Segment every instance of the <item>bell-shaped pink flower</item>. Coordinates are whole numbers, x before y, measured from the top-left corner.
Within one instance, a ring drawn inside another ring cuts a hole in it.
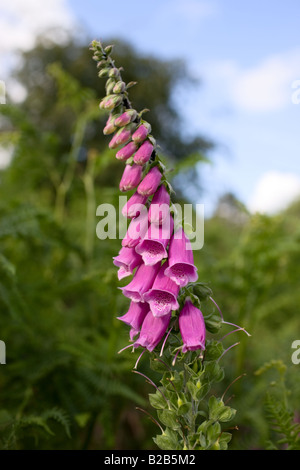
[[[179,228],[174,234],[170,241],[169,250],[169,266],[165,271],[165,275],[169,277],[177,284],[181,287],[186,286],[190,282],[195,282],[198,278],[197,269],[194,264],[193,253],[190,241],[184,232],[183,228]]]
[[[138,165],[134,164],[132,165],[126,164],[125,167],[119,186],[121,191],[124,192],[129,191],[137,187],[141,180],[142,176],[142,167]]]
[[[118,160],[125,161],[131,157],[136,151],[137,149],[137,145],[133,142],[132,141],[130,142],[122,148],[116,153],[116,157]]]
[[[131,341],[138,333],[147,314],[150,310],[149,304],[142,302],[135,302],[131,301],[129,308],[126,314],[120,317],[116,317],[120,320],[131,327],[130,334]]]
[[[145,264],[141,264],[137,269],[135,273],[131,282],[127,286],[120,288],[125,296],[129,298],[135,302],[144,302],[144,293],[146,292],[151,288],[159,270],[159,264],[152,266],[146,266]]]
[[[140,125],[134,133],[132,137],[132,140],[137,143],[140,143],[144,142],[148,135],[151,130],[151,127],[149,123],[144,123]]]
[[[152,143],[148,140],[146,140],[138,149],[134,156],[134,161],[136,164],[143,165],[149,161],[153,151],[154,147]]]
[[[113,258],[113,264],[119,268],[118,273],[118,279],[120,280],[132,274],[134,269],[142,263],[142,259],[140,255],[137,254],[134,248],[122,247],[117,256]]]
[[[146,210],[146,206],[145,205],[147,201],[147,196],[143,196],[135,192],[129,199],[126,203],[122,209],[122,214],[124,217],[131,218],[138,216],[142,211]]]
[[[148,227],[148,220],[147,211],[145,207],[138,216],[132,219],[129,226],[125,236],[122,242],[122,247],[128,247],[132,248],[137,246],[144,237],[147,231]],[[140,256],[137,252],[136,255]]]
[[[164,274],[165,268],[165,264],[161,266],[161,267],[151,289],[144,294],[144,300],[149,303],[152,312],[154,316],[159,317],[164,316],[168,314],[173,310],[177,310],[179,306],[177,298],[179,291],[179,286]]]
[[[202,312],[196,307],[193,304],[189,298],[187,298],[184,306],[179,315],[179,327],[182,339],[184,344],[183,345],[182,352],[192,351],[200,349],[203,350],[205,349],[205,343],[206,331],[204,318]]]
[[[167,258],[168,254],[166,249],[172,235],[174,224],[173,218],[169,216],[162,225],[150,224],[146,233],[143,239],[136,247],[137,253],[141,255],[145,264],[148,265],[153,265],[165,258]]]
[[[149,196],[154,194],[158,187],[160,183],[162,178],[162,174],[157,166],[152,167],[150,170],[138,186],[137,191],[139,194]]]
[[[170,195],[165,186],[161,185],[155,193],[152,199],[149,209],[149,222],[151,223],[160,225],[169,217],[170,211]]]
[[[139,346],[146,348],[148,351],[152,352],[162,339],[166,332],[168,328],[171,317],[171,313],[167,314],[163,316],[159,317],[154,316],[150,310],[146,316],[142,324],[140,334],[134,345],[135,348]]]

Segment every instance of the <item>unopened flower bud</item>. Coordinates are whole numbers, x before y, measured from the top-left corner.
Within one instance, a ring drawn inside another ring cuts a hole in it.
[[[151,131],[151,125],[145,122],[146,123],[141,124],[133,135],[132,137],[133,141],[137,143],[141,143],[145,141],[146,138]]]
[[[105,135],[109,135],[116,131],[117,128],[116,128],[114,124],[115,119],[110,113],[110,115],[107,121],[106,125],[103,130],[103,134]]]
[[[137,112],[136,111],[132,109],[128,109],[115,120],[115,125],[119,127],[122,127],[128,124],[132,121],[134,121],[137,116]]]
[[[108,55],[112,52],[114,46],[113,45],[109,45],[104,48],[104,52]]]
[[[147,174],[139,185],[137,189],[137,192],[142,195],[147,196],[153,195],[156,191],[161,181],[162,175],[157,166],[154,166]]]
[[[116,107],[120,105],[122,102],[122,97],[119,95],[108,95],[101,101],[100,106],[101,109],[112,110]]]
[[[133,142],[131,141],[117,152],[116,157],[118,160],[125,161],[129,159],[136,151],[137,149],[137,145]]]
[[[124,82],[120,80],[121,81],[118,81],[115,85],[113,89],[113,92],[118,94],[124,92],[126,86]]]
[[[120,183],[119,187],[122,192],[129,191],[137,187],[141,180],[142,174],[142,167],[138,165],[133,164],[132,166],[127,164],[125,167]]]
[[[127,143],[131,138],[132,133],[135,128],[135,127],[134,123],[133,125],[129,125],[122,128],[118,131],[109,144],[110,149],[111,148],[115,148],[121,145],[123,145]]]
[[[104,68],[100,70],[98,74],[99,77],[102,78],[108,76],[109,70],[111,69],[107,68]]]
[[[109,78],[106,83],[106,91],[107,95],[113,94],[113,89],[116,83],[116,82],[114,78]]]
[[[112,77],[117,78],[120,76],[119,71],[118,69],[114,67],[115,68],[110,69],[109,76],[109,77],[114,78]]]
[[[103,59],[105,60],[100,60],[97,64],[97,68],[101,68],[108,64],[107,60]]]
[[[143,165],[149,161],[153,151],[153,146],[147,139],[139,148],[134,157],[134,161],[136,164]],[[134,136],[136,132],[132,135],[132,140],[134,140],[133,137]],[[136,141],[133,142],[137,143]]]

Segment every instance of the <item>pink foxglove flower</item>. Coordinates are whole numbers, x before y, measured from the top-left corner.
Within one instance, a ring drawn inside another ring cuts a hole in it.
[[[132,274],[134,269],[142,263],[142,259],[140,255],[137,254],[134,248],[122,247],[117,256],[113,258],[113,264],[119,268],[118,273],[118,279],[120,280]]]
[[[137,143],[141,143],[144,142],[148,135],[151,130],[151,128],[150,124],[146,123],[142,123],[134,133],[132,137],[132,140]]]
[[[171,313],[165,315],[160,317],[155,317],[151,311],[149,311],[146,316],[142,324],[141,330],[138,339],[134,342],[134,347],[140,346],[145,348],[149,351],[152,352],[162,339],[166,332],[171,318]]]
[[[126,314],[122,316],[117,318],[125,323],[131,327],[130,334],[131,341],[138,333],[147,314],[150,310],[149,304],[142,302],[135,302],[131,301],[129,309]]]
[[[126,203],[122,209],[122,214],[123,216],[128,218],[132,218],[137,216],[146,209],[147,196],[143,196],[135,192],[129,199]]]
[[[169,252],[169,267],[165,271],[165,275],[169,277],[181,287],[186,286],[190,282],[195,282],[198,278],[197,269],[194,264],[193,253],[190,241],[184,232],[183,228],[179,228],[174,234],[170,241]]]
[[[206,334],[205,323],[203,315],[201,311],[196,307],[193,304],[189,298],[187,298],[184,306],[179,315],[179,327],[183,342],[182,352],[192,351],[200,349],[205,350],[205,340]]]
[[[166,220],[170,213],[170,195],[164,185],[161,185],[155,193],[152,199],[149,209],[149,222],[155,224],[162,224]]]
[[[137,246],[144,237],[147,231],[148,227],[148,221],[147,212],[145,208],[137,217],[132,219],[129,226],[125,236],[122,242],[122,247],[130,247],[132,248]],[[137,256],[141,256],[137,253],[136,254]]]
[[[127,286],[120,288],[125,296],[136,302],[144,302],[144,293],[148,291],[152,287],[154,280],[156,277],[160,266],[158,264],[154,266],[148,266],[141,264],[137,269],[135,273],[131,282]]]
[[[118,160],[125,161],[131,157],[136,151],[137,149],[137,145],[133,142],[132,141],[130,142],[122,148],[116,153],[116,157]]]
[[[153,151],[154,147],[152,143],[148,140],[146,140],[139,148],[134,156],[134,161],[136,164],[143,165],[149,161]]]
[[[159,317],[164,316],[168,314],[173,310],[177,310],[179,306],[177,298],[179,291],[179,286],[170,279],[164,273],[166,267],[164,263],[161,267],[151,289],[144,294],[144,300],[149,303],[152,312],[154,316]]]
[[[157,166],[152,167],[150,170],[138,186],[137,191],[139,194],[147,196],[153,195],[157,189],[160,183],[162,178],[162,174]]]
[[[136,248],[137,253],[141,255],[145,264],[148,265],[153,265],[157,263],[163,259],[169,257],[166,249],[172,235],[174,224],[173,218],[170,215],[169,218],[165,220],[164,224],[160,225],[150,224],[146,233],[143,239]]]
[[[141,180],[142,176],[142,167],[138,165],[134,164],[132,165],[126,164],[125,167],[119,186],[121,191],[124,192],[129,191],[137,187]]]

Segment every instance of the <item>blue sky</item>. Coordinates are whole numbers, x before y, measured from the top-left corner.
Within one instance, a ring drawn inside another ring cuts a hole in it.
[[[233,0],[153,0],[147,3],[135,0],[106,2],[93,0],[47,0],[43,2],[36,0],[0,0],[0,52],[6,52],[1,39],[5,32],[5,45],[16,46],[18,42],[29,47],[33,37],[29,32],[40,31],[55,22],[73,29],[76,24],[87,30],[90,36],[104,41],[108,38],[119,37],[129,41],[141,52],[154,54],[164,59],[185,58],[192,74],[202,79],[202,86],[186,93],[181,92],[177,102],[185,119],[184,124],[188,130],[202,133],[212,138],[218,145],[212,155],[214,164],[201,169],[206,191],[197,201],[205,204],[208,212],[212,210],[219,196],[226,191],[232,191],[252,210],[273,212],[283,207],[294,197],[300,193],[300,134],[299,130],[300,114],[300,104],[292,103],[292,95],[298,90],[292,88],[300,78],[300,37],[299,30],[300,0],[258,0],[238,2]],[[19,16],[19,23],[12,29],[1,17],[1,8]]]
[[[78,18],[95,37],[104,40],[109,37],[118,36],[128,40],[143,52],[153,53],[163,58],[185,57],[192,74],[203,79],[202,86],[189,96],[180,95],[180,103],[185,102],[185,108],[181,110],[187,118],[186,126],[209,136],[219,144],[212,155],[214,163],[212,167],[202,168],[206,191],[200,202],[204,202],[209,212],[221,194],[226,191],[232,191],[253,210],[274,211],[282,207],[300,192],[300,134],[299,130],[300,106],[292,103],[292,84],[300,78],[300,37],[299,30],[300,4],[298,0],[276,1],[269,0],[259,1],[214,0],[210,1],[194,0],[168,0],[143,3],[135,0],[126,2],[115,0],[112,4],[108,2],[69,0],[69,4]]]

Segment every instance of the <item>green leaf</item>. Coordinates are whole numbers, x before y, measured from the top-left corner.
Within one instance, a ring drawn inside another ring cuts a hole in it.
[[[157,411],[159,419],[164,425],[173,430],[180,429],[180,424],[178,420],[177,421],[176,411],[172,410],[161,410],[163,411]]]
[[[186,414],[191,410],[191,405],[192,407],[191,403],[188,402],[183,404],[178,408],[177,413],[178,416],[182,416]]]
[[[212,313],[211,315],[204,317],[206,328],[210,333],[214,334],[218,333],[222,325],[222,320],[218,314]]]
[[[199,391],[199,388],[190,380],[189,380],[186,385],[187,388],[191,395],[192,399],[196,401],[197,399],[197,395]]]
[[[155,394],[149,394],[149,400],[152,407],[156,409],[164,409],[168,407],[168,405],[162,394],[158,391],[157,390]]]
[[[223,432],[220,437],[219,440],[220,450],[227,450],[228,446],[228,444],[231,440],[232,439],[232,435],[231,434],[227,432]]]
[[[218,341],[212,341],[206,343],[205,360],[208,361],[214,361],[218,359],[220,357],[224,350],[222,343]]]
[[[153,439],[156,444],[160,449],[165,450],[179,450],[178,435],[177,433],[167,428],[165,432],[163,434],[159,435],[158,435],[154,438]]]
[[[230,421],[234,416],[236,412],[236,410],[224,405],[223,400],[214,396],[211,396],[209,400],[209,417],[211,420],[225,422]]]
[[[215,442],[219,437],[221,433],[221,426],[219,422],[216,422],[212,424],[207,428],[207,438],[209,445],[211,445],[215,443]]]

